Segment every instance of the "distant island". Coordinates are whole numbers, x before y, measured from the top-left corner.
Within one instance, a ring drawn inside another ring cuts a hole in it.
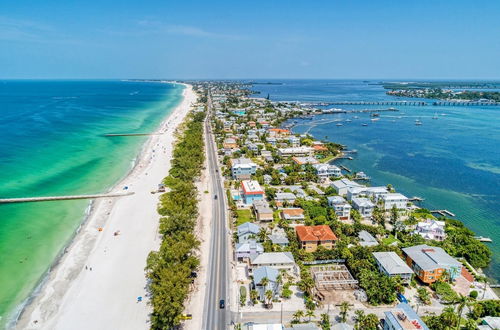
[[[485,102],[500,102],[500,92],[494,91],[469,91],[465,90],[461,91],[448,90],[444,90],[440,88],[421,88],[417,89],[411,88],[406,88],[404,89],[400,89],[388,91],[385,93],[388,95],[400,97],[422,98],[433,99],[456,100],[463,100]]]
[[[397,89],[434,89],[438,88],[447,89],[500,89],[500,82],[496,81],[474,81],[470,82],[464,81],[434,81],[432,82],[380,82],[379,84],[383,86],[385,90],[386,89],[396,90]]]

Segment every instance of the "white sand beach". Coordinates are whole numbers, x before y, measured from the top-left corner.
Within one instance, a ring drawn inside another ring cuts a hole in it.
[[[174,139],[174,129],[182,122],[192,103],[196,102],[196,95],[188,85],[184,91],[184,100],[162,124],[159,130],[160,135],[153,135],[146,144],[135,167],[127,177],[115,187],[112,192],[123,191],[124,186],[136,194],[114,199],[102,199],[95,202],[92,213],[49,276],[39,292],[23,312],[16,326],[19,329],[148,329],[150,308],[146,294],[146,281],[144,270],[149,252],[158,248],[161,240],[158,234],[159,216],[157,212],[158,199],[160,195],[151,193],[168,173]],[[138,302],[138,296],[143,297],[142,301]]]

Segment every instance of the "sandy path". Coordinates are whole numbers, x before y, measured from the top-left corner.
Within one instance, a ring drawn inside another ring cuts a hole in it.
[[[23,313],[17,325],[19,329],[143,329],[150,328],[148,323],[150,308],[147,304],[145,270],[147,253],[158,248],[161,240],[157,232],[160,217],[156,212],[159,194],[150,194],[168,173],[174,139],[172,133],[185,116],[196,97],[190,85],[184,91],[184,100],[162,124],[160,130],[165,134],[152,136],[146,145],[135,168],[113,191],[121,191],[125,185],[136,194],[130,196],[113,199],[103,199],[98,201],[90,217],[51,274],[39,293]],[[138,295],[143,297],[143,302],[137,302]],[[121,231],[118,236],[113,235],[117,231]],[[98,227],[103,227],[103,231],[99,232]]]

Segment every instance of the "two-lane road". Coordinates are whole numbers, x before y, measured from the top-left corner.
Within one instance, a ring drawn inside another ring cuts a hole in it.
[[[208,269],[208,283],[206,288],[202,329],[206,330],[225,329],[228,327],[229,313],[228,289],[229,259],[227,245],[227,239],[228,231],[227,226],[225,194],[221,178],[218,167],[217,157],[217,153],[210,127],[210,116],[212,112],[212,107],[211,98],[209,95],[208,104],[208,112],[205,124],[205,131],[207,150],[207,155],[209,174],[211,178],[211,189],[213,202],[212,207],[212,219],[211,230],[210,253]],[[225,306],[222,309],[219,302],[224,299]]]

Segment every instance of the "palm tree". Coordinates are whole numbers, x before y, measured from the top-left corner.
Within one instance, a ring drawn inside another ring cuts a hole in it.
[[[347,316],[351,306],[350,305],[348,302],[344,301],[340,304],[340,312],[341,322],[344,323],[347,321]]]
[[[315,316],[315,314],[313,310],[309,309],[308,309],[305,314],[305,316],[309,318],[309,322],[311,322],[311,318]]]
[[[261,228],[258,234],[258,237],[261,242],[263,242],[267,240],[267,232],[266,228]]]
[[[328,314],[324,313],[325,314],[321,314],[321,326],[323,330],[330,329],[330,319]]]
[[[457,306],[458,321],[457,330],[461,329],[460,328],[461,320],[462,319],[462,315],[464,308],[470,304],[470,298],[461,294],[460,294],[458,299],[454,302],[457,303]]]
[[[457,316],[453,307],[449,306],[449,307],[444,308],[442,314],[441,313],[441,318],[443,321],[445,326],[446,326],[451,329],[453,327],[456,325],[457,317]]]
[[[300,323],[301,319],[304,315],[304,311],[300,310],[296,311],[293,315],[293,319],[296,323]]]
[[[258,292],[255,290],[251,290],[250,293],[250,298],[253,304],[255,304],[257,302],[258,298]]]
[[[260,284],[264,289],[264,291],[269,283],[269,279],[267,277],[263,277],[260,282]]]
[[[272,290],[266,290],[265,293],[265,298],[267,302],[267,306],[270,307],[272,307],[272,302],[274,295]]]
[[[355,329],[360,329],[361,324],[365,318],[365,312],[362,310],[356,310],[355,313]]]

